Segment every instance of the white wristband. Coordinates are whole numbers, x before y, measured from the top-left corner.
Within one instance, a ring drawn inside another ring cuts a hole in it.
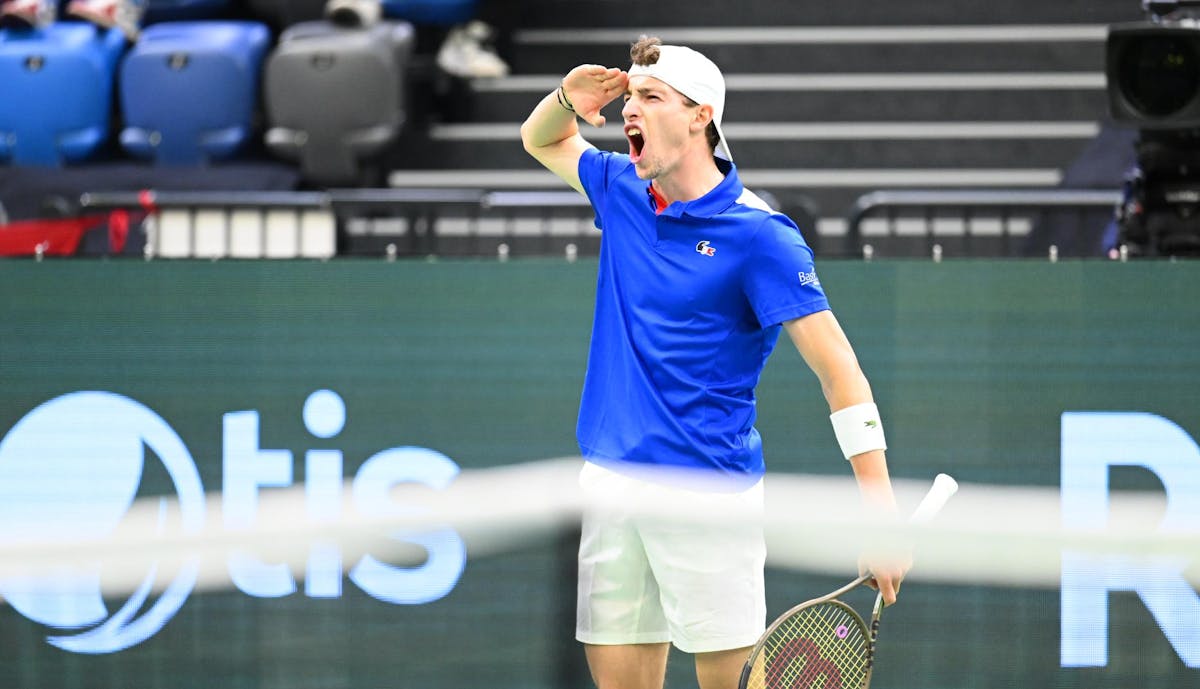
[[[887,450],[882,424],[877,407],[874,403],[861,403],[836,411],[829,416],[840,447],[846,459],[871,450]]]

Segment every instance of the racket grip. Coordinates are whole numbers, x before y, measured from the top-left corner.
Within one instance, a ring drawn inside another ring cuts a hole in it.
[[[932,486],[911,516],[909,522],[916,524],[924,523],[931,520],[939,513],[946,503],[958,490],[958,484],[952,477],[944,473],[940,473],[935,478]]]

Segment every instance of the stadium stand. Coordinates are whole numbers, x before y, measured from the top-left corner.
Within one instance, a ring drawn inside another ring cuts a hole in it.
[[[68,167],[54,177],[15,173],[12,163],[0,166],[0,200],[16,220],[48,204],[14,196],[51,194],[30,184],[39,180],[69,199],[85,192],[136,191],[131,180],[159,190],[239,189],[319,191],[329,185],[380,183],[408,202],[380,200],[365,217],[339,216],[340,252],[422,245],[411,238],[471,236],[467,245],[489,253],[521,236],[585,237],[569,246],[594,248],[586,210],[575,203],[539,204],[537,194],[562,191],[561,184],[521,151],[516,129],[533,104],[572,66],[586,61],[625,66],[629,42],[643,32],[700,48],[724,67],[730,91],[725,126],[745,183],[800,220],[809,242],[823,255],[860,255],[863,241],[873,241],[883,255],[928,251],[928,240],[886,247],[869,218],[851,232],[846,217],[858,197],[877,190],[1053,189],[1068,183],[1067,168],[1089,168],[1088,143],[1107,130],[1103,52],[1107,25],[1142,18],[1137,3],[1126,0],[997,3],[980,0],[912,2],[891,6],[886,13],[864,0],[818,4],[746,0],[731,14],[727,6],[670,1],[636,6],[616,0],[526,0],[494,6],[517,30],[505,38],[508,77],[466,80],[441,72],[420,40],[395,85],[397,121],[369,107],[392,100],[387,90],[337,98],[368,116],[361,130],[374,132],[375,142],[358,148],[335,144],[305,161],[298,139],[320,140],[315,127],[328,124],[327,141],[335,141],[350,128],[328,104],[306,114],[309,123],[286,125],[283,112],[297,114],[304,99],[261,91],[254,122],[275,127],[251,131],[239,157],[222,161],[208,154],[190,159],[214,166],[210,173],[164,164],[150,174],[127,154]],[[173,12],[207,11],[264,22],[281,38],[298,21],[320,21],[325,1],[250,0],[232,4],[155,0],[147,19]],[[412,191],[461,188],[487,199],[489,193],[533,192],[503,212],[454,204],[413,219]],[[397,0],[384,3],[385,16],[414,22],[419,40],[423,22],[458,22],[479,8],[465,0]],[[618,127],[584,131],[597,146],[624,148]],[[125,137],[139,154],[146,155],[148,133]],[[382,179],[364,167],[362,154],[379,156]],[[560,252],[565,242],[537,240],[529,245]],[[1037,223],[1025,220],[1013,231],[1026,236]],[[610,122],[619,121],[619,103],[606,112]],[[354,40],[371,45],[370,28]],[[1123,171],[1113,170],[1097,179],[1117,179]],[[973,251],[994,252],[996,248],[975,243]],[[85,185],[69,193],[66,179]],[[904,235],[902,223],[883,231]],[[127,116],[120,126],[140,126]],[[930,233],[927,217],[918,232]]]
[[[772,192],[787,212],[798,214],[811,199],[822,219],[805,233],[820,252],[847,254],[845,214],[860,195],[879,189],[1054,188],[1062,179],[1062,172],[1084,149],[1106,119],[1103,43],[1108,23],[1141,19],[1139,4],[1125,0],[996,3],[979,0],[898,3],[883,11],[877,4],[856,0],[838,3],[783,3],[755,0],[739,3],[736,13],[723,4],[672,2],[638,4],[636,13],[614,0],[531,0],[523,4],[510,58],[514,74],[504,79],[472,81],[459,121],[432,122],[425,140],[396,160],[390,182],[397,188],[445,185],[516,189],[555,189],[558,182],[520,152],[516,129],[531,107],[570,67],[587,61],[626,66],[628,44],[642,32],[699,48],[724,67],[729,88],[725,129],[746,184]],[[601,147],[624,148],[620,127],[585,128],[585,136]],[[605,111],[609,122],[619,122],[619,104]]]

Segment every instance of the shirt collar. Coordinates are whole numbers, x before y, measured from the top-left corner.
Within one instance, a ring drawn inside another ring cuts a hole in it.
[[[739,179],[735,164],[719,158],[714,158],[719,170],[725,174],[724,180],[702,197],[686,202],[673,202],[659,216],[678,218],[685,215],[695,218],[712,218],[728,208],[743,194],[743,186]]]

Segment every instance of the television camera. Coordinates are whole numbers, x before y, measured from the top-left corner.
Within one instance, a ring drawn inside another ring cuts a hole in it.
[[[1143,8],[1149,17],[1143,22],[1111,25],[1106,42],[1106,83],[1110,112],[1116,122],[1138,128],[1139,136],[1136,145],[1137,165],[1126,177],[1125,198],[1117,214],[1119,232],[1118,243],[1132,256],[1200,257],[1200,0],[1143,0]]]

